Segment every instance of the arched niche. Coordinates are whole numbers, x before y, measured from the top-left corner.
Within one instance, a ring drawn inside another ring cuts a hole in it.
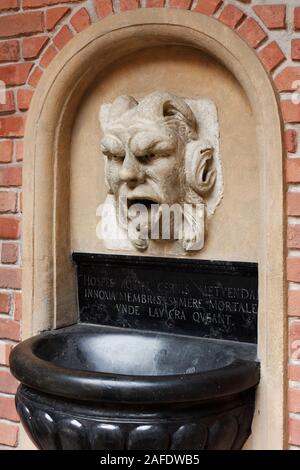
[[[286,364],[284,236],[285,232],[284,207],[282,126],[276,95],[269,77],[257,56],[237,34],[216,20],[191,12],[168,9],[141,9],[105,19],[93,25],[78,35],[60,52],[47,69],[34,95],[28,118],[25,140],[24,181],[24,273],[23,288],[24,302],[23,335],[26,337],[43,330],[67,325],[76,321],[76,291],[74,267],[71,262],[70,211],[70,150],[74,120],[82,98],[101,72],[131,54],[149,47],[181,46],[200,51],[215,59],[232,74],[243,89],[250,103],[255,121],[259,171],[257,228],[258,232],[257,260],[259,264],[259,358],[261,362],[261,381],[257,395],[256,410],[252,436],[247,446],[254,449],[284,448],[286,444],[285,425],[285,370]]]

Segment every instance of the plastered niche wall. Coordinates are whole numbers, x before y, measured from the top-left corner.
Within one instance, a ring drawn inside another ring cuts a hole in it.
[[[108,251],[96,234],[96,228],[100,220],[96,213],[98,205],[103,203],[107,193],[104,181],[104,160],[100,150],[100,141],[102,134],[98,119],[99,109],[102,104],[112,102],[118,95],[131,95],[139,99],[154,91],[164,91],[188,98],[208,98],[214,101],[218,110],[220,133],[220,154],[223,166],[224,188],[223,198],[213,217],[208,221],[204,248],[200,251],[190,252],[189,256],[212,259],[256,261],[258,259],[259,193],[258,160],[256,145],[255,120],[247,98],[239,83],[227,69],[213,58],[200,51],[192,48],[177,46],[163,46],[140,51],[124,57],[116,63],[106,68],[97,78],[81,100],[72,131],[71,150],[71,245],[72,251],[95,252],[104,252]],[[167,251],[162,253],[157,250],[157,254],[173,254]]]

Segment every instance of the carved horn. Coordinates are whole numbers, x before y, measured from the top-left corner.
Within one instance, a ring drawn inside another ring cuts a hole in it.
[[[196,138],[197,132],[197,121],[189,105],[185,102],[184,98],[180,98],[169,93],[161,92],[155,92],[148,96],[142,101],[141,106],[147,113],[156,117],[165,119],[167,123],[171,124],[174,122],[185,125],[187,135],[191,138]]]
[[[132,96],[128,96],[124,95],[116,98],[112,104],[110,108],[109,115],[109,121],[119,118],[121,115],[138,105],[138,102]]]

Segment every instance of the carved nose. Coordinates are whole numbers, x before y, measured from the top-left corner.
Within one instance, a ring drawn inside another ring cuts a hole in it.
[[[136,186],[142,182],[143,182],[144,178],[144,173],[138,162],[134,156],[132,155],[126,155],[125,159],[124,159],[122,167],[120,171],[120,178],[124,183],[125,181],[130,188],[131,188]]]

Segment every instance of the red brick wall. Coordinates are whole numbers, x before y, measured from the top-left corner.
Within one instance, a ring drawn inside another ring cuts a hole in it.
[[[0,448],[13,448],[18,446],[18,436],[19,424],[14,405],[14,395],[17,385],[8,370],[8,359],[11,348],[21,337],[21,269],[22,237],[21,233],[22,207],[22,168],[24,124],[32,95],[44,70],[55,56],[75,34],[109,14],[142,7],[167,7],[189,9],[208,15],[212,15],[233,29],[254,49],[273,78],[281,99],[283,116],[286,128],[285,135],[287,155],[286,160],[288,234],[287,261],[287,275],[289,283],[288,308],[290,339],[289,380],[289,442],[292,447],[300,446],[300,352],[300,280],[300,151],[298,147],[300,124],[300,95],[298,102],[293,103],[292,98],[296,87],[300,88],[300,0],[240,0],[35,0],[0,0],[0,79],[6,84],[6,103],[0,105]]]

